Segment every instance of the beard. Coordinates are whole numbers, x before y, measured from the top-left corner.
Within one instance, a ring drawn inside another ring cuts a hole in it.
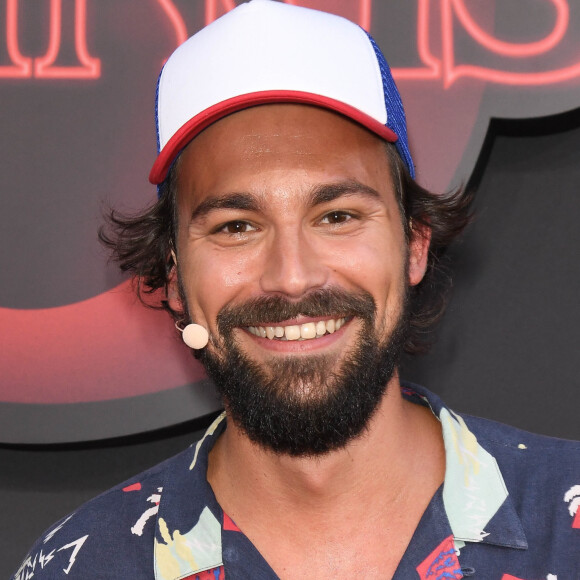
[[[220,311],[217,321],[219,339],[213,336],[208,347],[197,353],[224,402],[230,417],[254,443],[274,452],[294,456],[316,456],[345,447],[348,443],[362,434],[379,405],[400,359],[408,329],[407,299],[403,299],[396,320],[391,320],[391,331],[386,335],[384,325],[376,326],[376,304],[369,293],[353,294],[331,288],[313,292],[299,302],[290,302],[281,297],[262,297],[234,307],[226,307]],[[345,318],[358,318],[362,323],[355,346],[345,355],[318,354],[282,357],[276,356],[262,363],[254,362],[242,352],[234,336],[234,330],[250,326],[271,326],[273,322],[291,319],[299,316]]]

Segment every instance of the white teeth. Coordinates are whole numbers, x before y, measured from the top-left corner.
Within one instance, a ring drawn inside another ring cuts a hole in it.
[[[287,340],[298,340],[300,337],[300,327],[296,325],[292,325],[294,326],[288,326],[284,327],[285,336]]]
[[[300,326],[300,337],[304,339],[308,339],[316,337],[316,324],[311,322],[312,323],[305,323]]]
[[[331,334],[340,329],[345,324],[345,318],[332,319],[306,323],[300,325],[280,326],[251,326],[246,328],[250,333],[256,336],[272,340],[275,338],[283,340],[307,340],[321,337],[327,333]]]

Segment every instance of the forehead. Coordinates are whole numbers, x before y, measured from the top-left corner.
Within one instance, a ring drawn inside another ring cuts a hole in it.
[[[229,115],[210,126],[190,143],[182,153],[178,164],[177,183],[180,203],[193,204],[209,195],[219,195],[235,191],[243,191],[266,194],[275,183],[285,183],[298,197],[299,189],[307,188],[322,182],[357,181],[372,188],[379,187],[386,195],[393,196],[393,189],[390,164],[385,142],[369,131],[352,121],[333,112],[307,105],[287,104],[271,104],[251,108]]]

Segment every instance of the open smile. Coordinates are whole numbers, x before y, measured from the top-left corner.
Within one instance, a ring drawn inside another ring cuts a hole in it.
[[[350,318],[341,317],[333,319],[320,320],[316,322],[308,322],[301,324],[294,324],[270,326],[252,326],[246,327],[246,330],[255,336],[272,340],[287,341],[300,341],[316,339],[328,334],[332,334],[340,329]]]

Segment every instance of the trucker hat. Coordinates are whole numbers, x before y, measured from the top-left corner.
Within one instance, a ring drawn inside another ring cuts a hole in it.
[[[250,107],[271,103],[297,103],[313,105],[331,110],[350,118],[387,141],[394,143],[410,174],[414,177],[414,167],[408,145],[405,116],[400,96],[385,58],[371,36],[355,23],[332,14],[271,0],[252,0],[236,7],[198,32],[177,48],[164,65],[158,80],[156,103],[158,154],[149,177],[151,183],[160,184],[167,178],[170,167],[184,147],[206,127],[229,114]]]

